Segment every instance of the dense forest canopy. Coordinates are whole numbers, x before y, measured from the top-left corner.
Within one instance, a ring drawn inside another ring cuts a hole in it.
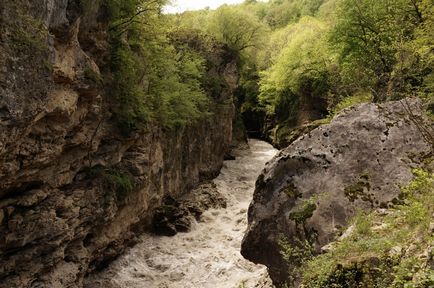
[[[164,0],[105,0],[104,4],[111,18],[112,71],[116,81],[112,96],[119,102],[118,117],[122,126],[128,131],[141,128],[143,122],[156,120],[169,127],[176,127],[208,115],[207,96],[204,91],[206,66],[204,53],[173,41],[177,33],[201,38],[204,46],[212,46],[213,41],[221,42],[238,55],[241,79],[237,95],[237,107],[246,119],[256,119],[256,123],[246,120],[247,129],[260,129],[266,134],[276,127],[296,127],[308,121],[324,118],[335,112],[342,100],[350,105],[357,102],[394,100],[409,96],[421,97],[432,108],[434,75],[433,36],[433,0],[274,0],[267,2],[248,0],[238,5],[224,5],[215,10],[188,11],[181,14],[162,14],[163,8],[168,2]]]

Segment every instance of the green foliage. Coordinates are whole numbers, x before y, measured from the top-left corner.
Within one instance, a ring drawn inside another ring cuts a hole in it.
[[[239,5],[223,6],[215,11],[207,10],[185,13],[171,18],[178,27],[199,30],[225,43],[240,55],[240,87],[237,91],[238,108],[247,115],[264,115],[267,129],[273,133],[272,140],[278,145],[286,143],[310,130],[303,122],[303,112],[324,107],[329,109],[313,119],[328,117],[315,122],[313,126],[328,123],[331,118],[346,108],[362,103],[414,96],[421,97],[432,109],[434,84],[433,67],[434,59],[433,0],[276,0],[265,3],[258,1],[247,1]],[[433,192],[432,175],[416,170],[417,177],[408,187],[403,188],[404,202],[396,205],[386,216],[375,213],[358,215],[352,223],[354,231],[331,252],[303,262],[307,287],[352,287],[359,275],[368,287],[377,281],[376,287],[404,287],[416,287],[431,276],[423,266],[409,272],[409,267],[418,267],[408,254],[398,259],[392,252],[395,246],[406,247],[414,243],[420,248],[427,247],[430,237],[427,232],[429,213],[433,213]],[[346,194],[351,200],[361,199],[372,203],[368,177],[361,175],[354,184],[346,187]],[[300,201],[300,205],[289,216],[300,225],[311,216],[316,207],[316,203]],[[289,261],[298,261],[304,247],[302,243],[290,243],[284,239],[280,244],[283,257]],[[222,79],[210,76],[206,83],[211,87],[219,87]],[[291,196],[298,196],[289,185],[283,192]],[[406,274],[421,275],[411,279],[405,278]],[[379,261],[377,266],[370,262],[373,257]],[[310,259],[309,255],[300,258]]]
[[[282,257],[286,262],[290,263],[294,260],[303,262],[310,259],[314,254],[314,249],[311,244],[307,241],[299,241],[295,244],[291,244],[283,235],[279,239],[278,243],[281,249],[280,253]]]
[[[111,19],[110,32],[110,38],[112,62],[111,69],[115,82],[111,90],[116,104],[115,116],[122,131],[127,135],[133,131],[144,129],[148,123],[154,121],[167,128],[178,128],[208,115],[208,104],[209,100],[203,89],[202,84],[205,73],[205,60],[201,55],[188,46],[175,47],[169,38],[170,28],[168,18],[160,13],[165,1],[136,0],[123,1],[109,0],[105,3]]]
[[[280,250],[280,254],[283,259],[286,263],[291,263],[291,269],[288,274],[290,278],[286,280],[286,285],[293,285],[301,271],[298,267],[302,267],[313,257],[315,253],[315,249],[313,245],[307,240],[298,240],[294,243],[289,242],[286,236],[280,235],[278,243]]]
[[[418,73],[409,73],[409,68],[418,61],[413,56],[413,51],[406,44],[411,42],[416,28],[421,24],[422,19],[420,13],[422,1],[398,0],[394,1],[384,0],[342,0],[338,2],[336,23],[331,34],[331,41],[339,54],[345,83],[358,83],[359,89],[367,89],[373,92],[376,100],[383,100],[387,98],[397,98],[399,94],[411,93],[411,85],[420,86]]]
[[[112,170],[105,170],[102,174],[103,178],[108,182],[106,182],[110,189],[111,189],[118,194],[116,194],[118,199],[119,200],[124,200],[133,190],[135,186],[133,178],[127,174],[121,172],[116,170],[110,169]]]
[[[232,49],[236,51],[241,52],[249,48],[259,48],[263,34],[266,33],[265,26],[253,15],[242,10],[233,8],[228,6],[222,6],[211,14],[208,25],[208,32],[219,40],[228,45]]]
[[[430,260],[419,256],[433,248],[434,240],[430,230],[431,216],[434,212],[434,174],[421,170],[414,170],[415,178],[408,186],[401,188],[405,199],[402,205],[398,205],[391,209],[386,214],[373,212],[368,214],[360,213],[354,218],[351,224],[353,231],[348,237],[336,243],[331,251],[327,253],[314,258],[306,264],[303,279],[305,287],[353,287],[354,279],[359,279],[357,283],[363,287],[429,287],[434,284],[433,274],[428,262]]]
[[[371,94],[367,93],[357,93],[357,94],[345,98],[336,105],[331,112],[330,115],[333,116],[338,114],[343,110],[347,108],[355,106],[359,104],[365,103],[369,103],[373,101],[373,98]]]
[[[118,202],[125,202],[128,197],[134,190],[136,186],[135,182],[133,177],[129,174],[118,169],[112,169],[114,168],[107,169],[101,166],[94,166],[85,170],[86,175],[91,179],[99,178],[103,181],[102,183],[103,187],[114,193]]]
[[[285,37],[288,43],[282,43],[284,47],[278,55],[272,60],[273,64],[270,68],[264,71],[261,75],[259,100],[261,104],[265,106],[269,115],[276,115],[278,121],[283,121],[296,117],[299,103],[323,97],[329,89],[329,81],[328,66],[332,59],[327,51],[327,45],[324,41],[326,40],[324,36],[327,29],[325,25],[319,21],[313,18],[303,18],[300,22],[286,28]]]
[[[286,26],[287,24],[297,22],[301,17],[306,16],[311,16],[315,15],[319,8],[326,1],[322,0],[285,0],[283,1],[269,1],[271,2],[268,8],[265,13],[264,19],[271,27],[276,28],[280,28]]]
[[[208,21],[212,12],[209,10],[200,10],[198,11],[187,11],[181,14],[173,15],[171,19],[173,22],[173,26],[181,29],[192,30],[202,31],[202,32],[206,31]]]
[[[413,96],[421,97],[430,106],[433,102],[434,75],[433,70],[433,0],[276,0],[267,2],[257,1],[247,1],[239,5],[225,5],[214,11],[206,9],[169,17],[176,27],[199,30],[223,42],[240,55],[240,87],[237,91],[238,102],[237,107],[247,118],[262,117],[255,129],[266,129],[265,134],[273,133],[281,135],[273,139],[285,139],[292,129],[298,127],[309,121],[326,117],[330,113],[329,119],[344,108],[360,103]],[[209,85],[217,88],[220,84],[219,79],[209,79]]]
[[[357,215],[355,216],[351,222],[353,227],[355,227],[355,228],[354,232],[358,235],[363,236],[368,236],[372,233],[371,229],[373,224],[373,219],[372,215],[370,215],[362,211],[358,211]]]
[[[279,0],[267,2],[249,1],[239,5],[225,5],[214,11],[207,9],[170,16],[159,14],[166,1],[134,0],[105,0],[111,20],[112,69],[116,83],[112,90],[118,106],[115,112],[121,126],[127,132],[143,129],[149,121],[157,121],[170,128],[181,126],[206,116],[208,101],[203,90],[219,93],[223,84],[222,78],[215,75],[205,75],[205,62],[202,54],[191,47],[173,44],[167,34],[188,30],[227,44],[239,57],[240,75],[240,87],[237,91],[237,108],[245,115],[263,117],[257,129],[272,128],[284,138],[291,133],[291,129],[304,123],[305,119],[312,120],[327,116],[327,106],[331,117],[346,107],[365,102],[400,98],[410,95],[417,95],[432,104],[434,83],[433,64],[433,6],[431,0],[362,0]],[[92,1],[82,0],[82,7],[93,7]]]

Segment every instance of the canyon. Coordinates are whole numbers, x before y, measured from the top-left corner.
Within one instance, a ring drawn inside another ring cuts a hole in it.
[[[430,70],[421,66],[411,82],[420,85],[408,93],[398,84],[399,72],[385,69],[390,77],[381,76],[371,90],[361,91],[354,82],[345,84],[339,73],[351,73],[332,61],[328,49],[313,49],[327,59],[325,67],[314,68],[317,63],[299,63],[306,71],[291,67],[310,55],[301,48],[327,29],[310,14],[285,30],[269,19],[277,12],[271,7],[295,3],[247,1],[239,6],[224,6],[212,13],[208,10],[171,16],[161,13],[166,1],[2,0],[0,9],[0,288],[94,288],[125,288],[129,287],[176,288],[367,287],[383,278],[386,288],[398,281],[418,281],[424,285],[433,285],[434,258],[432,236],[434,232],[433,181],[434,122],[431,86],[424,82]],[[399,226],[423,227],[409,241],[390,246],[390,241],[371,254],[372,243],[362,247],[368,256],[346,251],[351,256],[342,263],[335,259],[317,266],[318,274],[304,275],[303,271],[317,259],[327,259],[346,239],[365,240],[390,226],[399,232],[389,218],[401,212]],[[394,274],[414,251],[421,247],[413,266],[421,270],[403,280]],[[261,53],[254,49],[271,28],[276,35]],[[273,54],[274,42],[289,46],[282,59]],[[252,17],[255,5],[272,9],[259,20]],[[207,31],[187,26],[206,26],[196,19],[210,19]],[[219,32],[218,19],[228,31]],[[423,53],[417,60],[425,66]]]
[[[214,54],[209,56],[209,74],[222,79],[217,91],[210,91],[212,116],[205,121],[174,131],[150,123],[144,132],[123,137],[110,112],[113,103],[104,87],[93,81],[89,75],[101,75],[108,51],[106,20],[92,14],[85,16],[74,2],[63,0],[49,0],[38,3],[8,0],[1,3],[2,19],[1,28],[3,41],[0,47],[1,79],[0,96],[0,287],[81,287],[83,279],[87,274],[115,258],[145,230],[151,226],[153,210],[160,205],[165,195],[177,196],[195,187],[201,182],[217,176],[231,145],[234,110],[231,98],[237,82],[236,59],[230,57],[224,47],[215,47]],[[22,39],[15,39],[21,26],[41,30],[41,45],[39,52],[28,54],[34,43],[21,43]]]

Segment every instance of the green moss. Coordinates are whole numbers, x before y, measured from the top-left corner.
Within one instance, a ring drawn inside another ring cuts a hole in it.
[[[103,175],[108,185],[112,190],[116,192],[118,202],[119,201],[125,201],[126,198],[132,193],[135,186],[134,181],[131,176],[127,174],[117,170],[107,170]]]
[[[330,124],[332,119],[331,117],[326,117],[328,118],[325,118],[313,121],[313,122],[310,124],[315,126],[318,127],[322,125]]]
[[[304,201],[299,205],[293,209],[293,211],[288,215],[289,219],[293,220],[298,224],[302,224],[308,219],[312,217],[314,212],[317,208],[317,206],[314,200],[309,199],[309,200]]]
[[[280,191],[283,192],[289,197],[293,199],[296,199],[301,197],[302,195],[298,190],[294,184],[292,183],[291,183],[285,187]]]
[[[366,202],[370,202],[373,205],[374,201],[369,193],[371,186],[370,188],[369,175],[367,174],[362,174],[359,178],[355,183],[344,188],[344,192],[346,197],[352,202],[360,198],[361,199]]]

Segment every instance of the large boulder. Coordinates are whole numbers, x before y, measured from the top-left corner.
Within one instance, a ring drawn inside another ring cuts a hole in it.
[[[266,265],[275,285],[279,287],[286,283],[292,286],[297,286],[299,269],[305,258],[321,252],[321,248],[333,240],[352,217],[360,210],[368,210],[378,207],[387,207],[399,200],[401,186],[412,180],[412,169],[424,165],[433,156],[433,123],[424,117],[424,112],[419,101],[415,99],[404,100],[382,104],[364,104],[346,110],[334,119],[330,124],[324,125],[301,137],[279,153],[266,167],[257,180],[253,201],[249,209],[248,217],[249,225],[242,244],[242,256],[254,262]]]

